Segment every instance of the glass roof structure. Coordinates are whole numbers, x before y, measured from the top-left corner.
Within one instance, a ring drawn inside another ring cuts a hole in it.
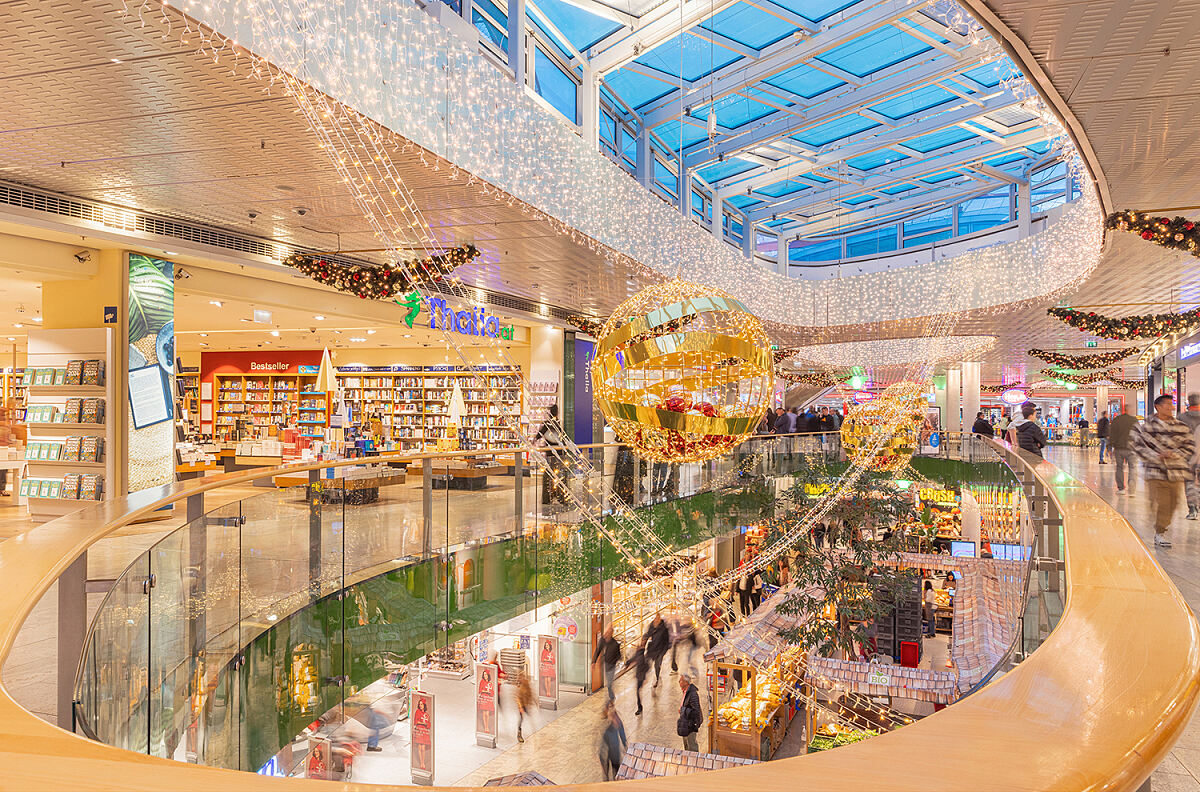
[[[498,54],[507,52],[508,14],[519,2],[532,33],[534,90],[575,125],[587,124],[584,104],[589,80],[598,92],[598,146],[631,174],[702,224],[711,226],[716,208],[724,238],[747,250],[775,256],[781,242],[788,245],[790,261],[818,261],[909,247],[1015,220],[1018,188],[1058,161],[1051,143],[1058,130],[1045,125],[1012,86],[1019,73],[998,45],[951,0],[575,0],[512,0],[503,8],[492,0],[473,0],[472,21]],[[1063,181],[1058,196],[1070,201],[1075,186]]]

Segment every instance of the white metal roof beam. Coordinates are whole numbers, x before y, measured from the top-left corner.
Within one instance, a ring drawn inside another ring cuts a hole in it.
[[[780,161],[771,171],[758,169],[729,177],[722,185],[722,191],[739,192],[747,188],[756,189],[779,181],[783,172],[789,177],[806,173],[817,168],[829,166],[855,157],[889,148],[953,126],[959,126],[981,114],[997,111],[1020,102],[1017,98],[1005,93],[986,100],[982,108],[970,104],[930,116],[920,121],[881,132],[870,130],[847,139],[847,143],[838,145],[820,153],[807,163],[801,164],[794,160]],[[1001,142],[998,137],[985,135],[980,129],[968,128],[974,134]]]
[[[771,0],[746,0],[747,3],[770,15],[809,33],[816,33],[821,27],[810,20]]]
[[[775,112],[742,127],[733,135],[714,144],[703,141],[688,148],[685,157],[689,167],[696,168],[718,159],[720,155],[735,155],[738,151],[788,136],[882,101],[908,92],[954,73],[970,63],[982,62],[983,54],[978,54],[964,61],[951,59],[939,54],[917,65],[902,63],[877,73],[869,83],[859,88],[850,87],[826,98],[822,102],[807,109],[802,117],[794,113]],[[647,114],[646,120],[649,124],[652,120]]]
[[[872,177],[864,183],[863,189],[882,189],[938,174],[947,170],[957,169],[1048,139],[1050,134],[1046,129],[1039,127],[1012,136],[1001,143],[990,141],[985,143],[961,147],[941,155]],[[751,219],[756,222],[775,214],[780,215],[799,212],[827,201],[851,196],[846,194],[845,187],[839,187],[808,191],[804,195],[755,210],[751,214]]]
[[[974,183],[967,186],[948,187],[928,192],[923,195],[855,209],[849,212],[824,215],[782,226],[783,233],[790,234],[799,233],[806,236],[832,232],[842,228],[886,220],[898,221],[905,216],[934,209],[943,204],[950,204],[992,191],[996,185],[982,185]]]
[[[568,4],[598,16],[620,24],[631,29],[637,23],[638,17],[624,11],[618,10],[596,0],[563,0]]]
[[[617,31],[591,48],[591,66],[601,76],[622,67],[642,54],[711,17],[737,2],[739,0],[677,0],[656,7],[637,19],[630,30]]]
[[[796,39],[795,35],[806,35],[801,32],[763,49],[759,60],[750,62],[741,59],[718,69],[703,79],[697,80],[692,90],[684,94],[684,107],[718,99],[783,72],[792,67],[834,48],[847,41],[885,26],[928,3],[919,1],[911,6],[904,0],[886,0],[880,3],[873,0],[862,0],[842,13],[856,12],[843,23],[827,28],[807,38]],[[654,126],[672,120],[678,115],[679,93],[674,92],[648,105],[643,114]]]
[[[697,37],[749,59],[755,60],[760,57],[760,50],[756,49],[716,32],[698,25],[689,31],[689,35]]]

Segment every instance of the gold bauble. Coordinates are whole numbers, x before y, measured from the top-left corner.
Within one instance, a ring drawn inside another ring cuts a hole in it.
[[[914,454],[920,441],[920,433],[927,403],[924,387],[916,383],[904,381],[888,387],[874,399],[851,409],[843,422],[840,432],[843,448],[851,462],[878,471],[895,471],[905,466]],[[875,447],[882,440],[882,445]]]
[[[601,330],[590,372],[597,405],[621,440],[632,447],[639,456],[655,461],[678,463],[710,459],[724,455],[748,437],[763,418],[771,402],[774,383],[770,344],[761,321],[730,295],[709,287],[677,279],[645,289],[619,306]]]

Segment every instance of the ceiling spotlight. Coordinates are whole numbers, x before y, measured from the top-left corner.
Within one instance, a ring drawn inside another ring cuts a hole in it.
[[[374,335],[377,331],[374,329],[370,329],[366,331],[368,335]]]
[[[412,336],[412,334],[404,334],[403,337],[406,338],[411,338]]]
[[[23,323],[14,323],[12,327],[17,328],[19,329],[23,327]]]
[[[270,330],[270,335],[276,338],[280,336],[280,334],[279,330],[272,330],[271,332]]]
[[[349,340],[352,342],[365,342],[367,338],[361,337],[351,337]]]
[[[38,316],[33,316],[35,317],[31,317],[31,321],[35,322],[36,323],[42,323],[43,319],[42,317]]]
[[[199,335],[201,336],[199,337],[208,337],[208,333],[201,332]]]
[[[218,307],[218,308],[223,307],[223,305],[222,301],[218,300],[211,300],[210,299],[209,304]]]
[[[314,315],[314,320],[321,321],[325,320],[326,317],[323,315]]]
[[[14,337],[7,337],[7,340],[10,341],[14,341],[17,339]]]
[[[207,347],[210,345],[209,344],[205,342],[201,342],[199,346],[202,347]]]

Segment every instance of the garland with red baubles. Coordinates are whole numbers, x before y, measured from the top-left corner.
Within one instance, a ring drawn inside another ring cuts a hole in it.
[[[424,286],[439,280],[457,268],[472,261],[481,254],[473,244],[466,244],[436,255],[398,265],[386,264],[367,266],[332,262],[310,254],[294,253],[283,260],[282,264],[296,269],[321,284],[367,299],[384,300],[419,286]]]
[[[1196,222],[1179,216],[1171,218],[1129,210],[1112,213],[1106,218],[1105,227],[1137,234],[1143,239],[1171,249],[1187,252],[1194,256],[1200,256],[1200,229]]]
[[[1084,370],[1100,368],[1111,365],[1132,355],[1139,351],[1137,347],[1131,347],[1107,352],[1081,355],[1071,355],[1035,348],[1027,350],[1027,354],[1051,364],[1060,368],[1075,370]]]
[[[1119,318],[1115,318],[1069,308],[1054,307],[1047,310],[1048,314],[1086,333],[1115,340],[1139,338],[1157,338],[1167,334],[1186,331],[1200,325],[1200,308],[1180,313],[1154,314]]]

